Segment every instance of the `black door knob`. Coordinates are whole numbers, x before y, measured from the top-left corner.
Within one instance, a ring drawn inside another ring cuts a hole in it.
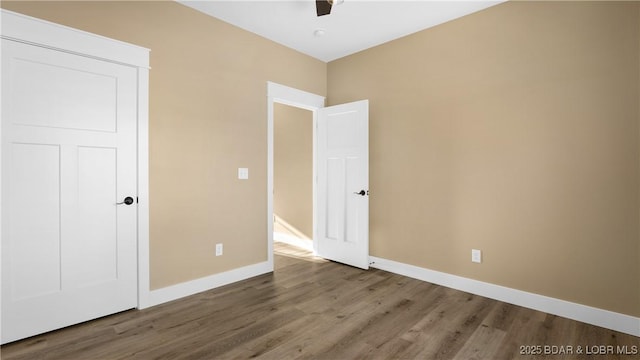
[[[358,192],[354,192],[354,194],[358,195],[365,196],[366,194],[365,190],[362,190]]]
[[[134,203],[134,199],[131,197],[129,196],[125,198],[123,202],[120,202],[116,204],[119,205],[123,205],[121,204],[130,205]]]

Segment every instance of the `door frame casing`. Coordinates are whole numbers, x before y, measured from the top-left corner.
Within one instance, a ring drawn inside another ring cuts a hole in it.
[[[1,22],[2,26],[0,36],[3,39],[109,62],[136,68],[137,72],[137,153],[137,195],[138,199],[137,210],[137,308],[141,309],[150,306],[149,299],[150,288],[149,257],[149,143],[148,135],[149,105],[149,49],[76,29],[3,9],[0,9]],[[0,236],[2,236],[2,216],[0,212]],[[1,162],[0,164],[0,186],[3,177]],[[0,126],[0,140],[2,137],[2,126]],[[2,148],[0,145],[0,160]],[[0,95],[0,108],[2,104]]]
[[[268,140],[267,151],[267,216],[268,266],[272,269],[274,268],[273,241],[273,218],[274,213],[273,209],[274,173],[274,104],[277,103],[311,111],[313,115],[313,211],[313,244],[314,250],[317,250],[317,242],[314,240],[317,238],[316,219],[316,138],[317,110],[321,108],[325,107],[325,97],[269,81],[267,81],[267,136]]]

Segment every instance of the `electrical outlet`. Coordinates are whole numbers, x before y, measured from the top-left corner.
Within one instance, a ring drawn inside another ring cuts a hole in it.
[[[215,249],[215,254],[216,256],[220,256],[223,255],[223,244],[221,243],[217,243]]]
[[[471,261],[475,263],[481,263],[482,261],[482,257],[481,250],[473,249],[472,250]]]

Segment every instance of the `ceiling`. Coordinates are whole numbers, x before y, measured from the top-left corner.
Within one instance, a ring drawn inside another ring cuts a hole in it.
[[[328,62],[410,34],[466,15],[500,3],[505,0],[485,1],[481,0],[469,1],[452,0],[442,1],[418,0],[409,1],[393,0],[345,0],[342,4],[334,5],[330,15],[316,17],[315,0],[206,0],[177,0],[178,2],[219,19],[323,61]],[[319,37],[315,35],[316,30],[322,30],[325,34]]]

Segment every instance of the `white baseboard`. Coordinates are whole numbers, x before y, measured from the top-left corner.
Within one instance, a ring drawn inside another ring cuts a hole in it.
[[[164,303],[229,284],[267,273],[273,272],[273,265],[267,261],[259,263],[198,279],[155,290],[149,292],[148,297],[141,308],[146,308]]]
[[[640,337],[640,318],[549,297],[462,277],[415,266],[381,258],[370,256],[371,267],[459,290],[524,307],[598,326]]]

